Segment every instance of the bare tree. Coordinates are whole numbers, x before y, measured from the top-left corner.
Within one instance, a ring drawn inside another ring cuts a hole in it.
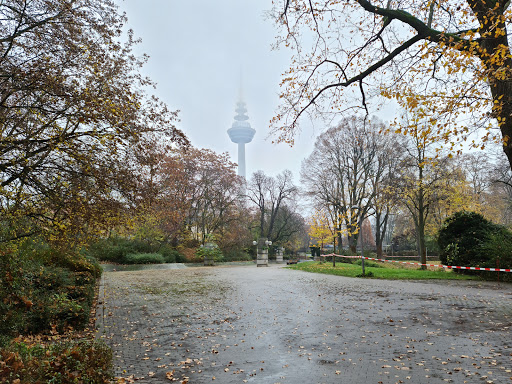
[[[282,205],[276,218],[272,235],[271,235],[270,240],[274,243],[290,247],[293,243],[293,248],[302,248],[307,246],[307,242],[304,241],[307,236],[307,232],[305,220],[302,215],[298,212],[297,205],[292,202],[286,203],[288,204]]]
[[[195,235],[201,244],[205,243],[210,235],[222,236],[226,227],[230,222],[237,219],[237,207],[242,186],[242,179],[235,174],[236,164],[231,162],[227,153],[219,154],[207,149],[191,149],[186,150],[182,155],[189,178],[188,182],[189,190],[189,209],[188,219],[190,224],[195,230]]]
[[[375,239],[377,255],[380,259],[383,255],[383,245],[388,229],[389,218],[399,203],[398,195],[395,186],[399,177],[399,171],[403,157],[403,146],[404,142],[403,138],[395,134],[389,133],[380,141],[375,167],[377,171],[374,176],[370,181],[374,196],[372,202],[372,214],[375,219]]]
[[[400,177],[395,185],[396,190],[405,206],[409,212],[413,220],[416,232],[417,248],[422,264],[426,264],[426,253],[425,232],[429,216],[434,205],[443,199],[444,193],[443,182],[451,177],[448,156],[437,156],[435,152],[436,140],[429,135],[429,129],[428,125],[417,125],[408,132],[408,141],[404,148],[407,154],[401,164],[401,172]]]
[[[253,202],[257,208],[259,219],[259,226],[258,231],[260,237],[277,240],[277,235],[282,228],[276,228],[276,224],[280,213],[285,205],[289,207],[294,205],[298,192],[298,188],[293,184],[292,174],[288,169],[276,177],[267,176],[261,171],[254,173],[248,185],[247,194],[249,200]]]
[[[385,203],[381,201],[377,208],[374,203],[377,196],[384,198],[384,181],[390,171],[390,164],[396,148],[388,137],[378,133],[386,128],[377,120],[369,122],[362,118],[352,117],[343,119],[337,126],[329,129],[317,139],[313,153],[303,162],[301,172],[301,179],[306,189],[306,193],[318,207],[323,207],[329,212],[332,224],[338,236],[338,243],[341,245],[343,229],[346,229],[350,248],[355,251],[361,217],[365,218],[371,213],[377,214],[378,220],[379,242],[383,240],[387,214],[383,213]],[[359,206],[358,210],[352,209]]]

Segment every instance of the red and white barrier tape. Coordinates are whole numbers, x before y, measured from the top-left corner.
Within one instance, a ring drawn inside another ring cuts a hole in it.
[[[365,259],[370,260],[385,262],[399,263],[413,265],[427,266],[443,268],[448,269],[459,269],[470,270],[485,271],[508,272],[512,272],[512,269],[488,268],[474,267],[454,266],[450,266],[439,264],[427,264],[408,262],[397,261],[395,260],[381,259],[365,257]],[[361,256],[348,256],[333,254],[329,254],[320,256],[325,257],[333,256],[345,258],[361,258]]]
[[[398,256],[387,255],[387,257],[394,258],[416,258],[420,257],[418,255],[404,256],[396,255]],[[429,255],[427,255],[427,258],[436,258],[439,256],[433,255],[434,256]]]
[[[345,258],[359,258],[360,260],[361,256],[349,256],[333,254],[328,254],[326,255],[319,255],[322,257],[331,257],[333,256]]]

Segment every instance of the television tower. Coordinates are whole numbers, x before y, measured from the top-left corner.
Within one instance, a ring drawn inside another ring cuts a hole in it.
[[[245,155],[245,144],[251,142],[255,134],[255,129],[253,129],[248,121],[247,110],[244,102],[240,100],[237,104],[236,113],[232,126],[227,131],[231,141],[238,144],[238,175],[246,178]]]

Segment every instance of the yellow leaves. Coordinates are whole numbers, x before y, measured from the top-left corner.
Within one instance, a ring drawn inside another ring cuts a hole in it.
[[[329,218],[325,212],[321,211],[315,211],[313,215],[308,220],[309,229],[308,233],[312,239],[320,243],[326,242],[331,237],[334,232]]]
[[[418,102],[417,98],[413,97],[408,97],[407,99],[407,103],[409,106],[409,108],[413,109],[417,108],[418,104]]]

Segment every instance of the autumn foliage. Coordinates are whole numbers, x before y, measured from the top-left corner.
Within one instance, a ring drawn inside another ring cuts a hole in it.
[[[388,100],[392,100],[407,112],[418,111],[413,126],[420,121],[428,121],[431,134],[448,148],[459,151],[464,141],[476,148],[483,148],[490,141],[501,143],[511,165],[512,161],[512,90],[511,86],[512,60],[508,28],[512,19],[510,4],[507,0],[480,1],[468,0],[417,1],[365,0],[342,2],[335,0],[321,1],[285,0],[274,4],[273,15],[281,31],[276,45],[290,47],[294,53],[290,67],[282,79],[281,107],[273,121],[274,132],[280,141],[292,142],[302,115],[307,112],[317,116],[360,110],[367,114],[373,113]]]
[[[56,0],[27,2],[7,1],[0,6],[2,21],[0,32],[1,49],[0,82],[2,93],[0,99],[0,191],[2,216],[4,220],[2,240],[8,241],[44,232],[49,241],[77,241],[79,236],[108,228],[117,220],[123,207],[119,197],[125,195],[132,186],[130,169],[126,167],[126,152],[149,132],[157,133],[176,143],[185,144],[187,139],[173,124],[176,114],[155,98],[147,95],[143,89],[152,82],[140,75],[139,70],[145,59],[133,56],[132,49],[135,43],[130,33],[123,44],[121,35],[125,18],[117,12],[117,8],[112,1],[85,0],[77,1]]]

